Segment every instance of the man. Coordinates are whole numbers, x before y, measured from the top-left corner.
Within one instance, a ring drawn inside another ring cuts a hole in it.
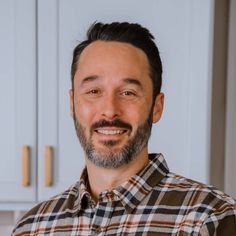
[[[170,172],[162,154],[148,154],[147,144],[151,133],[152,124],[159,121],[163,110],[164,96],[161,92],[162,66],[158,50],[149,31],[138,24],[122,23],[115,22],[110,24],[95,23],[88,31],[87,38],[75,48],[71,71],[72,79],[72,88],[70,92],[71,115],[73,116],[76,131],[85,153],[86,167],[81,176],[80,181],[63,193],[35,207],[24,216],[13,231],[13,235],[17,236],[30,235],[175,235],[236,235],[236,203],[233,199],[221,192],[211,187],[185,178]]]

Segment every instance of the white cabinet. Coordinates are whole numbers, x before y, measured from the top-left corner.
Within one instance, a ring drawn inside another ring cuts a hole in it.
[[[35,1],[29,0],[20,1],[16,0],[1,0],[0,3],[0,154],[0,202],[15,201],[34,201],[36,198],[36,131],[37,128],[36,123],[36,31],[35,26],[36,22]],[[22,149],[23,145],[28,145],[30,150],[28,172],[29,170],[30,185],[26,187],[22,186]]]
[[[61,1],[38,1],[38,80],[38,165],[39,169],[38,174],[38,197],[40,201],[62,191],[79,179],[81,171],[84,165],[82,150],[76,136],[73,125],[73,121],[70,116],[69,103],[70,73],[69,67],[71,60],[71,55],[72,49],[71,44],[72,40],[77,40],[71,34],[68,25],[64,25],[64,16],[63,18],[64,9],[60,5]],[[52,186],[46,187],[44,183],[45,175],[45,159],[44,154],[46,145],[50,145],[53,149],[53,179]],[[70,2],[73,6],[74,2]],[[64,38],[65,34],[68,37]]]
[[[117,1],[103,0],[99,1],[59,0],[43,0],[37,1],[37,9],[34,1],[19,1],[5,1],[7,6],[14,3],[22,6],[22,2],[28,6],[20,8],[27,13],[21,16],[15,12],[20,7],[8,6],[11,16],[5,15],[5,21],[9,18],[12,22],[12,26],[4,29],[3,34],[12,34],[11,39],[14,45],[20,41],[18,36],[13,36],[16,32],[24,34],[23,47],[7,50],[11,44],[7,38],[4,46],[0,45],[11,62],[6,62],[5,57],[0,56],[6,70],[0,72],[8,74],[1,77],[1,104],[4,120],[1,124],[0,143],[4,155],[0,156],[1,163],[5,163],[6,167],[0,166],[0,181],[1,185],[0,200],[9,201],[40,201],[60,192],[78,180],[84,164],[83,152],[77,139],[69,109],[70,69],[73,48],[78,42],[83,40],[88,26],[95,21],[109,22],[114,21],[123,21],[138,22],[149,28],[154,35],[158,44],[163,62],[163,90],[166,95],[165,108],[162,120],[154,127],[150,144],[150,150],[154,152],[163,152],[172,170],[189,177],[205,182],[209,182],[210,131],[212,50],[213,36],[213,15],[214,7],[213,0],[183,0],[179,1],[167,0],[152,0],[148,1],[124,0]],[[3,187],[12,179],[16,180],[14,184],[15,188],[21,188],[21,172],[20,153],[22,144],[27,144],[32,147],[31,156],[31,186],[22,190],[27,192],[24,197],[14,196],[12,188]],[[52,162],[52,185],[47,187],[44,182],[45,176],[45,148],[48,144],[53,149]],[[34,27],[36,10],[37,10],[37,28]],[[11,153],[10,158],[6,157],[10,149]],[[37,60],[35,58],[37,40]],[[22,65],[15,64],[18,59]],[[34,36],[37,29],[37,39]],[[11,68],[16,68],[14,74]],[[4,80],[7,75],[8,83]],[[35,182],[37,172],[37,185]],[[35,69],[37,64],[37,74]]]

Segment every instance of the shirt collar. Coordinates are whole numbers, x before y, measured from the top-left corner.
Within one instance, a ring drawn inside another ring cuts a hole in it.
[[[123,205],[126,209],[128,213],[131,213],[133,210],[145,197],[161,180],[162,178],[166,176],[169,171],[166,163],[162,154],[149,154],[149,164],[139,173],[133,176],[127,181],[123,184],[114,190],[120,198]]]
[[[95,203],[92,198],[88,190],[88,177],[87,170],[85,167],[81,175],[81,177],[79,183],[79,207],[80,209],[84,209],[88,207],[92,207],[96,204]]]
[[[115,196],[114,200],[120,200],[122,204],[125,208],[128,213],[131,213],[136,207],[153,188],[160,182],[162,178],[166,176],[169,171],[168,167],[164,158],[162,154],[149,154],[149,164],[142,170],[137,174],[133,176],[127,181],[120,186],[112,190]],[[78,198],[79,204],[77,204],[78,210],[87,208],[88,207],[93,207],[94,203],[87,189],[86,184],[88,180],[87,172],[86,167],[82,173],[79,183],[78,190],[79,193]],[[105,195],[103,192],[101,195]]]

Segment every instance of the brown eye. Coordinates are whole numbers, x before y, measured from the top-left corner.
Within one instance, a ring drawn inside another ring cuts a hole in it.
[[[101,93],[100,90],[96,89],[92,89],[88,91],[87,94],[90,95],[97,95]]]
[[[93,94],[97,94],[98,92],[98,90],[91,90],[90,93]]]
[[[135,96],[135,93],[134,93],[130,91],[124,91],[123,94],[125,96]]]

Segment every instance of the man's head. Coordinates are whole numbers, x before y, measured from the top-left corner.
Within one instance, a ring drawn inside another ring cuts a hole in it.
[[[78,137],[85,151],[88,160],[92,161],[95,165],[107,168],[116,168],[128,163],[141,153],[147,151],[147,143],[151,133],[152,122],[156,122],[160,119],[163,107],[163,94],[160,93],[162,68],[158,50],[153,41],[153,37],[148,30],[137,24],[121,23],[104,24],[98,23],[92,26],[88,32],[88,39],[81,43],[75,48],[71,71],[72,79],[72,89],[70,93],[71,103],[71,112],[73,116]]]

